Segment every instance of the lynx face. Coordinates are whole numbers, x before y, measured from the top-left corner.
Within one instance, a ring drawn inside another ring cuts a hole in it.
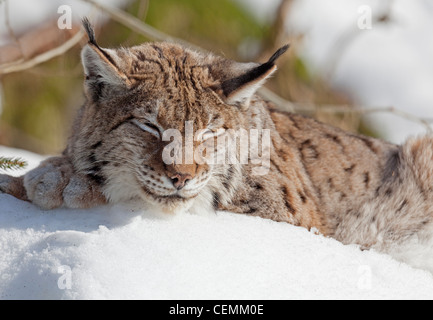
[[[90,40],[88,45],[83,48],[82,59],[86,77],[85,90],[87,101],[81,111],[75,126],[76,135],[71,137],[69,147],[76,170],[92,176],[96,182],[100,183],[105,196],[110,200],[117,202],[135,197],[143,198],[146,202],[156,204],[169,210],[187,205],[206,188],[213,184],[211,179],[223,176],[227,170],[236,171],[233,166],[215,165],[200,161],[189,153],[201,144],[214,140],[221,130],[243,128],[243,113],[250,97],[261,84],[276,68],[273,61],[288,48],[275,55],[266,64],[238,63],[211,55],[200,54],[174,44],[162,43],[152,43],[125,49],[102,49],[96,43],[90,26],[85,24]],[[174,136],[167,134],[174,130],[178,134]],[[178,144],[174,151],[172,145]],[[169,161],[177,156],[176,161]]]

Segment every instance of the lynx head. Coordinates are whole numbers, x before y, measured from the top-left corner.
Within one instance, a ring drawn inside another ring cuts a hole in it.
[[[239,63],[209,54],[198,53],[175,44],[165,43],[148,43],[130,48],[102,49],[97,43],[91,26],[85,18],[84,25],[89,37],[89,42],[82,50],[81,55],[85,73],[84,89],[87,100],[76,122],[70,142],[75,168],[93,177],[96,183],[100,183],[107,198],[112,201],[123,201],[136,197],[169,211],[181,207],[187,207],[200,195],[212,198],[211,188],[221,188],[220,180],[240,173],[240,168],[232,165],[213,165],[188,154],[190,147],[196,148],[205,141],[213,141],[222,129],[236,129],[247,126],[243,115],[253,94],[276,69],[274,62],[288,47],[280,48],[267,63]]]

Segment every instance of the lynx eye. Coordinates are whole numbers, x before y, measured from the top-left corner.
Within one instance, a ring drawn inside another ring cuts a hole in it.
[[[134,124],[142,130],[147,132],[153,135],[158,138],[160,138],[160,132],[158,127],[148,121],[140,121],[137,119],[133,119],[132,122]]]

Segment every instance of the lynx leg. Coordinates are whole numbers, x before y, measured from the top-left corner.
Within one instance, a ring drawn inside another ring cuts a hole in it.
[[[0,176],[0,193],[4,193],[9,194],[21,200],[28,201],[28,199],[25,188],[24,187],[23,181],[23,177],[13,177],[8,175],[2,174]]]
[[[36,205],[44,209],[53,209],[63,205],[63,191],[69,182],[70,179],[73,174],[73,168],[69,161],[64,157],[53,157],[42,162],[40,166],[29,172],[24,177],[24,186],[27,193],[28,199]]]
[[[24,186],[27,193],[28,199],[36,205],[44,209],[54,209],[62,206],[70,208],[87,208],[106,203],[105,198],[99,190],[99,188],[91,179],[84,175],[74,172],[73,167],[67,157],[54,157],[48,159],[35,169],[27,173],[24,177]]]
[[[108,203],[105,197],[102,193],[98,185],[87,176],[78,174],[72,176],[63,192],[64,205],[69,208],[88,208]]]

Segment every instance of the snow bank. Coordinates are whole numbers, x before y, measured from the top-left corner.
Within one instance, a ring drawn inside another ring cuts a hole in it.
[[[259,218],[223,212],[192,215],[187,213],[173,216],[168,216],[137,209],[134,204],[107,206],[86,210],[62,210],[45,211],[7,195],[0,195],[0,299],[297,299],[433,299],[433,277],[430,273],[412,268],[380,253],[359,250],[357,246],[345,246],[334,240],[313,234],[302,228]],[[33,165],[41,158],[29,153],[24,153]],[[0,149],[0,155],[17,154],[17,150]]]

